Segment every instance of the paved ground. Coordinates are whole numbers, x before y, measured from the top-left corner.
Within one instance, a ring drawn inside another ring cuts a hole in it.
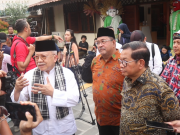
[[[77,128],[77,132],[74,134],[79,135],[98,135],[98,131],[97,124],[93,125],[90,124],[81,120],[76,120]],[[94,120],[95,119],[94,108],[94,102],[92,98],[93,97],[92,92],[92,87],[90,87],[85,90],[87,95],[88,95],[87,98],[92,114]],[[89,111],[88,110],[87,104],[86,104],[84,96],[83,99],[85,106],[85,110],[82,116],[82,118],[88,121],[91,121],[92,122]],[[82,102],[80,102],[77,106],[73,107],[73,110],[75,118],[78,117],[82,109]],[[13,134],[14,135],[20,135],[20,133],[18,132],[13,132]],[[13,127],[12,123],[10,124],[12,127],[12,132],[13,130]]]

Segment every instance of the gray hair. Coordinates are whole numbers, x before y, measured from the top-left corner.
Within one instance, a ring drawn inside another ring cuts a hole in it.
[[[57,51],[52,51],[51,50],[52,54],[57,55]]]

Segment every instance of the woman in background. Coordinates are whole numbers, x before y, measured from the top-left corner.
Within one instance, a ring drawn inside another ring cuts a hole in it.
[[[66,52],[68,51],[66,47],[67,46],[64,46],[63,55],[62,67],[63,66],[69,68],[71,68],[72,65],[76,65],[80,62],[79,61],[78,46],[76,40],[76,38],[75,38],[73,30],[69,29],[67,29],[65,33],[65,43],[67,42],[71,42],[71,51],[72,51],[74,52],[74,56],[72,55],[69,62],[69,66],[68,63],[68,62],[70,54],[69,53],[66,59]],[[74,57],[75,55],[75,59]]]
[[[130,39],[131,33],[128,28],[126,24],[125,23],[121,23],[118,28],[121,34],[121,37],[119,43],[123,45],[130,42]]]

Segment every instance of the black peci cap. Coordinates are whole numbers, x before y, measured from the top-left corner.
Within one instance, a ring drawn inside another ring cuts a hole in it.
[[[0,34],[0,43],[2,43],[6,42],[7,38],[6,34],[2,32]]]
[[[37,52],[50,51],[56,51],[56,49],[55,42],[52,40],[46,40],[44,41],[36,41],[35,51]]]
[[[100,28],[98,29],[97,38],[99,37],[106,36],[111,37],[115,39],[114,31],[112,29],[106,28]]]

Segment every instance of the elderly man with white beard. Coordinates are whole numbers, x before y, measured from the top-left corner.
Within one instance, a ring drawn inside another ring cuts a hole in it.
[[[76,125],[72,109],[71,107],[75,106],[78,102],[79,98],[79,93],[77,84],[73,73],[68,69],[60,66],[57,62],[57,53],[54,41],[50,40],[45,41],[40,41],[36,42],[35,53],[35,59],[37,67],[27,72],[24,76],[23,72],[20,77],[17,79],[15,87],[11,95],[12,102],[28,101],[29,100],[37,104],[40,110],[43,120],[33,131],[33,135],[73,135],[76,131]]]

